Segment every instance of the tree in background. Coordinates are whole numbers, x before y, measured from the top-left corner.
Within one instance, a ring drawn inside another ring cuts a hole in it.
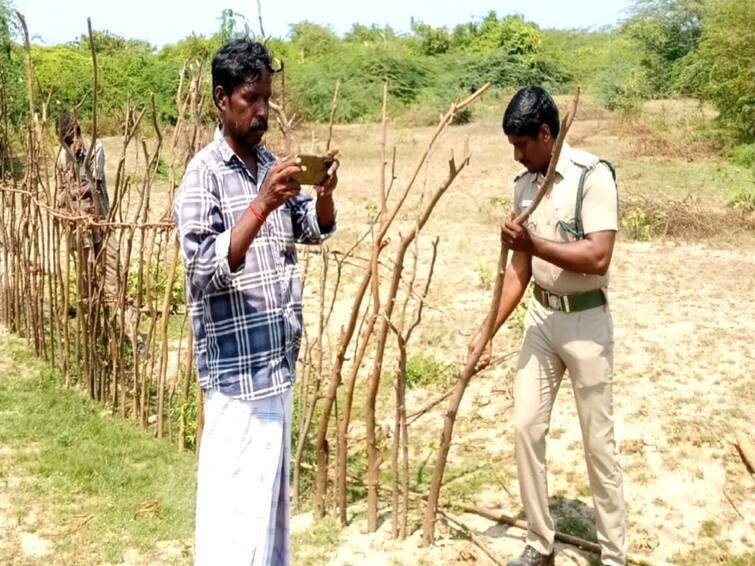
[[[94,30],[93,35],[95,50],[98,55],[115,55],[124,52],[149,53],[155,52],[155,48],[145,41],[136,39],[128,39],[108,31],[100,31]],[[89,56],[90,51],[90,44],[88,34],[82,34],[79,39],[72,42],[69,45],[83,51]]]
[[[714,103],[719,110],[721,119],[732,128],[742,141],[755,142],[755,3],[751,0],[720,0],[711,10],[704,21],[698,56],[703,75],[702,86],[702,94]]]
[[[625,101],[632,96],[640,98],[681,95],[693,96],[711,101],[720,112],[719,124],[728,129],[729,144],[739,141],[752,142],[755,138],[755,4],[750,0],[639,0],[635,3],[633,15],[622,27],[621,33],[636,43],[641,51],[640,68],[623,68],[623,72],[616,72],[614,81],[605,82],[615,91],[609,100]]]
[[[386,26],[356,24],[341,38],[328,27],[305,21],[292,24],[287,37],[270,39],[269,45],[275,56],[285,62],[287,101],[301,120],[328,120],[334,84],[341,79],[341,103],[337,119],[345,123],[378,120],[384,79],[390,82],[389,112],[414,124],[430,123],[457,97],[489,81],[497,89],[510,89],[535,82],[557,93],[568,91],[578,82],[607,107],[630,115],[639,111],[643,99],[681,95],[710,99],[721,111],[721,123],[735,125],[736,136],[752,140],[752,88],[753,0],[636,0],[631,16],[617,28],[598,30],[543,30],[519,16],[499,16],[495,11],[449,29],[411,20],[411,32],[403,35]],[[176,118],[175,98],[179,71],[186,62],[208,66],[213,53],[235,33],[250,33],[246,18],[231,10],[223,10],[218,19],[218,31],[210,36],[192,35],[158,50],[143,41],[124,38],[106,31],[94,31],[100,69],[100,132],[116,133],[127,102],[145,108],[154,90],[161,120],[170,125]],[[92,81],[88,40],[83,36],[65,45],[32,46],[39,88],[44,98],[51,92],[61,108],[81,104],[78,114],[85,123],[91,112],[91,101],[84,98]],[[8,114],[13,122],[22,123],[27,110],[24,103],[23,56],[10,31],[12,16],[6,0],[0,0],[0,66],[8,96]]]
[[[678,76],[689,62],[689,57],[697,50],[702,33],[702,25],[707,9],[707,0],[637,0],[634,5],[633,15],[624,25],[622,31],[637,42],[644,53],[641,62],[647,84],[646,89],[650,96],[666,96],[674,92]]]

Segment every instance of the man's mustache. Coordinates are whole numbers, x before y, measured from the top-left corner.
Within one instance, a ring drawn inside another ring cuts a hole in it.
[[[261,120],[251,125],[250,130],[258,132],[263,132],[267,131],[268,127],[268,123],[267,120]]]

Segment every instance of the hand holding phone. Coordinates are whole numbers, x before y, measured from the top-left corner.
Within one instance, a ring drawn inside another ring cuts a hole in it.
[[[319,186],[324,185],[328,178],[328,173],[334,162],[334,157],[327,155],[323,156],[313,155],[298,155],[299,163],[301,170],[292,176],[292,179],[303,185],[310,185]]]

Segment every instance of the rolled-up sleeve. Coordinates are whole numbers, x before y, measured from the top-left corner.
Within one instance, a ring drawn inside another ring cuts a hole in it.
[[[335,233],[337,223],[335,217],[333,223],[322,231],[317,218],[316,201],[307,195],[300,195],[288,201],[287,205],[290,209],[293,227],[294,238],[297,243],[306,244],[317,244],[327,239]]]
[[[231,230],[224,225],[219,197],[219,188],[215,175],[206,167],[201,165],[190,167],[184,175],[176,205],[175,216],[179,234],[186,275],[191,285],[205,293],[212,293],[227,287],[232,273],[229,262]],[[234,272],[243,270],[244,262]]]

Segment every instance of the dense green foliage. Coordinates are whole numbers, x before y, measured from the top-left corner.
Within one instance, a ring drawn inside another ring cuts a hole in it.
[[[357,25],[341,37],[326,27],[305,21],[293,24],[286,38],[273,38],[269,43],[275,57],[286,64],[286,102],[302,120],[327,120],[335,82],[342,80],[340,122],[372,121],[379,117],[383,80],[390,81],[392,115],[413,123],[430,122],[454,99],[489,81],[496,89],[512,89],[528,83],[540,83],[557,93],[568,91],[578,82],[610,109],[630,114],[638,110],[643,99],[654,97],[693,96],[712,101],[720,111],[719,124],[732,140],[751,143],[755,137],[755,5],[751,0],[636,0],[629,17],[611,30],[543,30],[519,16],[501,16],[492,11],[482,18],[447,29],[413,21],[410,32],[402,35],[389,27]],[[238,14],[224,9],[218,32],[210,37],[192,35],[158,50],[142,41],[123,38],[107,32],[96,32],[94,38],[100,69],[99,113],[103,131],[118,129],[129,100],[138,107],[146,106],[154,91],[161,120],[169,124],[176,119],[175,97],[181,68],[189,61],[208,66],[212,53],[235,33],[248,33],[250,25]],[[92,64],[88,37],[82,36],[65,45],[32,47],[38,88],[45,97],[51,93],[57,108],[67,108],[81,103],[79,112],[85,121],[91,113]],[[0,67],[11,119],[20,122],[26,117],[24,53],[17,40],[12,41],[13,19],[5,1],[0,0]]]
[[[636,0],[633,16],[617,32],[637,47],[638,61],[631,61],[627,70],[613,74],[614,79],[605,81],[603,88],[610,95],[605,99],[608,103],[630,99],[684,95],[698,97],[712,102],[720,112],[719,124],[730,142],[752,142],[755,138],[755,4],[750,0]],[[632,49],[623,52],[631,60]]]
[[[497,88],[512,88],[531,82],[542,83],[557,91],[571,85],[572,75],[556,63],[557,59],[544,50],[546,32],[516,16],[499,17],[494,11],[481,20],[459,25],[450,31],[414,21],[411,34],[400,35],[388,27],[356,25],[341,38],[325,27],[305,21],[293,24],[287,37],[269,41],[274,56],[285,63],[287,101],[302,120],[325,120],[329,115],[334,86],[337,80],[342,80],[342,100],[338,119],[344,122],[372,121],[379,116],[383,80],[389,80],[391,93],[391,112],[396,115],[413,116],[415,120],[433,119],[454,99],[477,88],[488,80]],[[128,39],[106,32],[95,32],[94,39],[100,73],[98,113],[101,131],[116,131],[130,102],[140,107],[148,105],[151,93],[155,93],[160,118],[169,124],[176,119],[175,99],[181,67],[187,62],[199,62],[207,67],[212,54],[226,39],[249,30],[238,14],[226,10],[222,12],[220,30],[212,37],[192,36],[158,50],[142,41]],[[91,115],[92,64],[88,37],[82,36],[64,45],[32,47],[37,89],[46,98],[51,92],[56,110],[78,106],[83,121]],[[12,43],[8,33],[9,69],[13,69],[15,82],[23,87],[25,70],[23,48],[17,43]],[[19,123],[25,118],[26,109],[23,89],[9,96],[9,115]],[[0,27],[8,31],[11,19],[0,16]]]

